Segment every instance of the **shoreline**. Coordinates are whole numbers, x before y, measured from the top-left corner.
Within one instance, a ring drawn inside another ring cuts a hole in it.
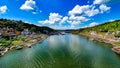
[[[81,35],[90,39],[93,40],[100,42],[107,43],[105,44],[110,44],[112,46],[110,46],[112,51],[115,52],[115,53],[120,55],[120,46],[116,44],[116,41],[114,40],[105,38],[100,36],[101,35],[95,34],[97,35],[92,35],[84,33],[80,33],[76,35]]]
[[[89,35],[82,33],[78,34],[88,38],[92,40],[94,40],[108,44],[109,44],[113,47],[117,46],[114,41],[108,39],[102,38],[98,36],[96,36],[98,37]]]
[[[11,45],[7,47],[3,47],[3,50],[0,51],[0,57],[4,56],[5,54],[6,53],[10,50],[14,49],[19,50],[24,48],[25,47],[31,48],[32,45],[33,47],[33,45],[41,42],[49,36],[45,34],[40,34],[41,36],[37,38],[37,37],[31,39],[30,42],[25,42],[22,44],[14,46]],[[18,49],[16,48],[19,47]],[[35,36],[37,36],[36,34]]]

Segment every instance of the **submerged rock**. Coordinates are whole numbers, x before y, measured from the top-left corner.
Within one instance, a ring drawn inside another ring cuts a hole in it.
[[[2,51],[0,51],[0,57],[4,55],[4,52]]]
[[[21,46],[16,46],[16,50],[20,50],[24,47]]]
[[[113,51],[118,54],[120,54],[120,46],[116,46],[118,47],[113,47],[112,50]]]

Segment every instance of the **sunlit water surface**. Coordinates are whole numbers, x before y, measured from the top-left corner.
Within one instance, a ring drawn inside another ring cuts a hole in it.
[[[66,35],[57,35],[51,36],[46,39],[41,43],[35,44],[37,45],[32,46],[32,48],[25,48],[21,50],[12,50],[7,53],[7,54],[0,58],[0,68],[120,68],[120,60],[119,56],[115,54],[115,53],[111,51],[110,47],[107,46],[107,44],[101,43],[94,41],[92,41],[84,37],[76,35],[68,34]]]

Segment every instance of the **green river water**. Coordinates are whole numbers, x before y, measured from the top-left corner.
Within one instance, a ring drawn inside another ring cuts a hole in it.
[[[92,41],[84,37],[76,35],[68,34],[66,35],[54,35],[49,37],[42,42],[37,44],[36,44],[30,48],[25,48],[21,50],[12,50],[8,52],[2,57],[0,57],[0,68],[120,68],[120,57],[113,52],[110,47],[107,46],[107,44],[101,43],[94,41]]]

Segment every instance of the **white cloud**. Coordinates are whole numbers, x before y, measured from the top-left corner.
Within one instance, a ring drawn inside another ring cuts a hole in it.
[[[75,25],[81,24],[81,21],[73,21],[70,23],[73,28]]]
[[[67,19],[68,21],[68,16],[65,16],[65,18],[64,16],[60,22],[60,24],[66,23]]]
[[[90,17],[95,15],[99,13],[99,10],[97,9],[93,9],[91,10],[85,11],[85,14]]]
[[[32,12],[33,14],[37,14],[37,12]]]
[[[26,23],[32,24],[32,23],[28,21],[23,21]]]
[[[82,22],[86,22],[90,20],[89,18],[98,14],[99,14],[99,9],[95,9],[95,6],[91,5],[87,5],[79,6],[81,5],[76,5],[73,9],[68,12],[69,18],[69,19],[68,23],[71,24],[72,28],[73,27],[76,25],[78,25],[82,23]]]
[[[47,20],[43,20],[41,21],[42,20],[38,21],[38,23],[43,24],[49,24],[49,21]]]
[[[99,13],[99,10],[98,9],[94,9],[95,7],[96,6],[89,5],[85,5],[81,6],[77,5],[71,10],[70,10],[68,14],[71,15],[85,15],[90,17],[95,15]]]
[[[8,9],[6,5],[2,6],[0,6],[0,14],[2,14],[6,13],[7,9]]]
[[[67,29],[76,29],[78,28],[67,26],[50,26],[51,28],[56,29],[64,29],[62,30]]]
[[[88,5],[83,5],[79,6],[81,5],[76,5],[72,10],[68,11],[68,12],[67,16],[58,15],[60,14],[58,13],[50,13],[49,18],[49,19],[41,21],[39,21],[39,23],[44,24],[50,25],[48,24],[52,25],[50,24],[55,25],[56,25],[57,22],[57,25],[61,26],[65,24],[64,23],[68,24],[68,25],[72,27],[70,28],[76,28],[74,27],[78,26],[84,22],[86,22],[90,20],[94,20],[90,18],[92,18],[92,17],[99,14],[103,14],[105,12],[109,11],[111,7],[106,6],[105,3],[109,1],[110,0],[96,0],[92,3],[94,4]],[[93,22],[89,25],[85,27],[89,27],[94,26],[99,24],[95,22],[94,22]],[[97,4],[99,5],[96,5]]]
[[[89,9],[91,7],[89,5],[85,5],[81,6],[80,5],[76,5],[70,12],[69,10],[69,15],[81,14],[85,11]]]
[[[110,20],[108,21],[111,22],[115,21],[116,20],[112,19]]]
[[[89,19],[83,16],[79,16],[71,15],[69,18],[70,21],[77,22],[81,22],[79,23],[84,22],[85,22],[89,20]]]
[[[42,10],[38,11],[41,13],[42,13]]]
[[[94,22],[93,22],[89,24],[89,27],[92,27],[98,25],[98,23]]]
[[[81,26],[83,27],[79,27],[82,28],[87,28],[89,26]]]
[[[103,4],[109,2],[111,0],[96,0],[92,3],[95,4]]]
[[[36,14],[38,10],[38,7],[36,6],[36,2],[32,0],[26,0],[24,4],[20,7],[21,10],[30,11],[32,11],[33,14]]]
[[[102,6],[101,4],[99,8],[101,11],[101,13],[108,11],[112,8],[110,7],[105,6],[107,5],[102,4]]]
[[[86,5],[82,6],[76,5],[70,12],[69,10],[69,15],[85,15],[90,17],[95,15],[99,13],[99,10],[97,9],[93,9],[96,7],[91,5]]]
[[[62,20],[62,16],[57,13],[50,13],[49,18],[48,20],[40,21],[39,22],[39,23],[44,24],[54,24],[61,21]]]
[[[87,1],[88,5],[90,2],[91,1]]]
[[[96,5],[84,5],[82,6],[76,5],[73,9],[69,11],[68,16],[69,14],[69,21],[68,21],[72,26],[80,24],[80,23],[89,21],[91,17],[95,16],[95,15],[103,13],[110,10],[110,7],[106,7],[108,6],[101,4],[103,5],[98,6],[100,7],[98,9]],[[94,23],[90,24],[92,25],[96,24]]]

